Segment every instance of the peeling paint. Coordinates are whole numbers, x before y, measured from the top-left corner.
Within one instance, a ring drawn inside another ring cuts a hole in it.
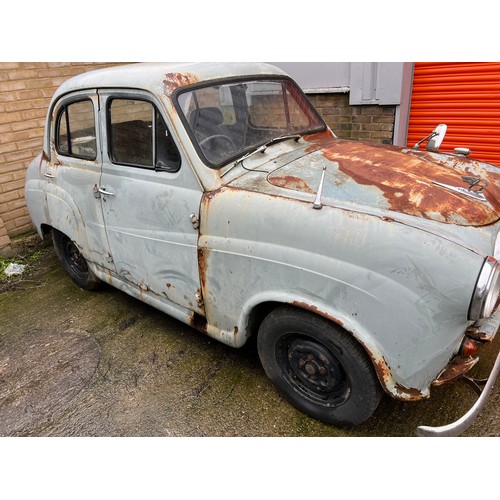
[[[395,384],[395,388],[398,393],[396,396],[407,401],[417,401],[422,399],[426,396],[423,396],[421,391],[415,388],[406,388],[399,384]]]
[[[196,75],[188,72],[184,73],[180,72],[176,72],[174,73],[166,73],[163,82],[163,90],[165,95],[170,98],[173,92],[178,88],[196,83],[199,81],[199,77]]]
[[[308,304],[304,302],[299,301],[295,301],[291,304],[302,309],[304,309],[326,318],[330,320],[336,324],[342,327],[344,327],[344,323],[338,319],[333,317],[327,313],[317,308],[316,306]]]
[[[452,360],[439,376],[432,384],[434,386],[439,386],[454,382],[456,380],[466,373],[479,361],[478,357],[473,358],[468,356],[455,356]]]
[[[269,179],[270,183],[276,186],[299,191],[303,191],[307,193],[316,194],[303,179],[293,176],[283,176],[281,177],[273,177]]]
[[[205,317],[197,313],[193,313],[193,315],[189,317],[189,323],[192,327],[201,332],[206,334],[207,332],[207,321]]]
[[[498,220],[500,189],[491,173],[483,173],[490,182],[484,193],[488,200],[492,201],[493,208],[488,204],[470,199],[435,185],[433,182],[466,187],[461,178],[466,172],[457,168],[454,162],[444,162],[428,156],[419,157],[413,154],[404,154],[403,149],[391,146],[369,145],[353,141],[341,140],[324,133],[306,137],[310,145],[306,151],[311,152],[320,151],[327,160],[338,165],[338,170],[360,185],[380,190],[392,210],[406,214],[440,220],[446,223],[480,225],[490,224]]]

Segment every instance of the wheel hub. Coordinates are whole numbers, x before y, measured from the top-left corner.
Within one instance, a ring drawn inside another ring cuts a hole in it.
[[[327,394],[338,390],[342,385],[345,379],[342,368],[337,359],[326,347],[316,342],[300,338],[296,338],[289,343],[288,350],[288,359],[292,373],[292,377],[302,383],[307,389],[319,394]]]

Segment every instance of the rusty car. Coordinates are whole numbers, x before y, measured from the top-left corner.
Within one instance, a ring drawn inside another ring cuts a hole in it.
[[[426,139],[426,148],[367,144],[338,138],[294,81],[283,71],[266,63],[208,63],[164,64],[142,63],[93,71],[68,79],[54,94],[47,113],[43,150],[27,169],[25,195],[33,223],[42,238],[50,234],[63,267],[78,286],[92,291],[105,282],[228,345],[239,348],[254,334],[263,369],[282,395],[297,408],[316,419],[336,426],[357,425],[373,415],[384,393],[404,402],[429,398],[432,387],[466,377],[478,359],[478,346],[492,340],[500,322],[497,306],[500,287],[500,179],[497,168],[470,158],[469,151],[439,152],[446,126],[440,125]],[[418,435],[458,435],[469,426],[485,403],[500,368],[498,359],[487,381],[472,381],[482,394],[462,419],[439,428],[420,425]]]

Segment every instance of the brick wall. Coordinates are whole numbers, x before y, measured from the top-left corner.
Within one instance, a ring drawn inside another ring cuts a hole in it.
[[[46,113],[51,97],[59,85],[70,77],[90,70],[113,65],[118,63],[58,63],[0,62],[0,248],[9,244],[11,238],[32,229],[31,223],[24,199],[24,177],[26,168],[33,158],[41,152]]]
[[[307,94],[310,100],[319,111],[327,123],[337,136],[344,139],[360,140],[366,142],[386,144],[393,144],[393,137],[396,106],[363,105],[357,106],[349,106],[349,94],[345,93],[339,93],[337,94]]]

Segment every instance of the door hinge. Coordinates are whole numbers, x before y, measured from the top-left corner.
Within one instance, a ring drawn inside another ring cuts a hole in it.
[[[195,296],[197,303],[198,307],[202,308],[204,304],[203,298],[200,289],[198,289],[195,295]]]
[[[190,213],[190,219],[194,229],[198,229],[199,227],[199,221],[196,215],[197,214],[192,213],[191,215]]]

